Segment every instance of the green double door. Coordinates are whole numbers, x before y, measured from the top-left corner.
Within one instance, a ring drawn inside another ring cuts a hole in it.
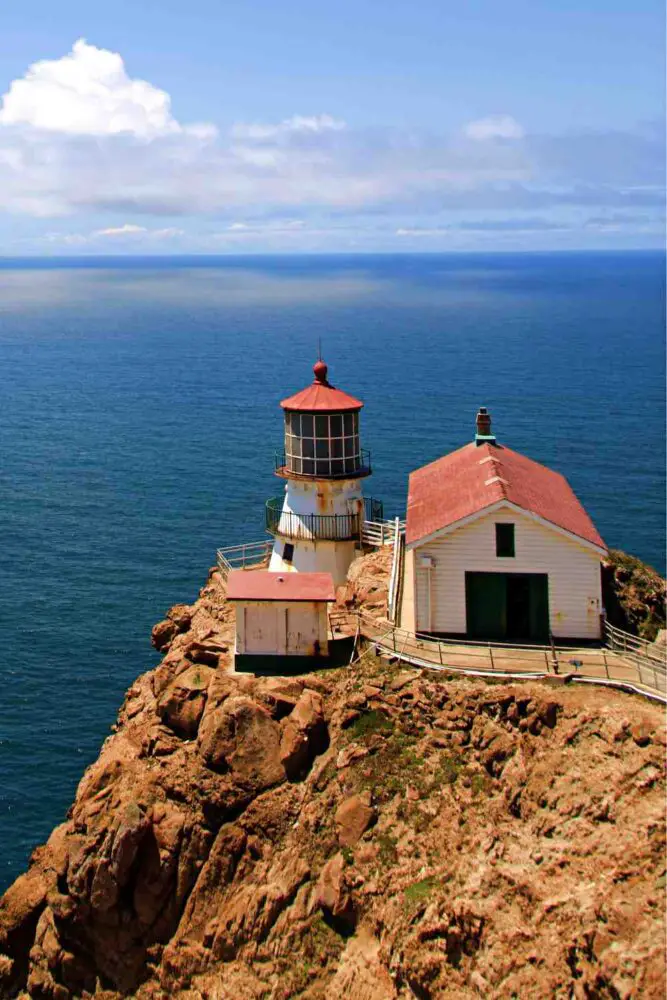
[[[549,640],[549,622],[548,574],[466,572],[466,600],[467,634],[469,638],[504,641],[545,642]]]

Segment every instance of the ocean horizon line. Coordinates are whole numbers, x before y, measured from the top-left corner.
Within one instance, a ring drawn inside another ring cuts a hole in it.
[[[15,266],[29,267],[38,264],[61,264],[65,266],[82,266],[111,262],[136,263],[157,262],[221,262],[239,260],[280,260],[373,259],[380,258],[387,259],[498,258],[597,257],[633,257],[646,256],[667,257],[667,247],[634,247],[630,248],[581,248],[521,250],[513,249],[483,249],[411,251],[374,250],[285,252],[281,251],[256,251],[225,253],[192,252],[182,253],[145,253],[35,254],[16,255],[0,254],[0,267]]]

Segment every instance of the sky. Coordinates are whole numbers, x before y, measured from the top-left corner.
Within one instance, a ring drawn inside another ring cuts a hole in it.
[[[3,6],[0,39],[0,256],[111,254],[398,252],[526,250],[635,249],[664,246],[664,11],[659,0],[340,0],[233,0],[117,0],[111,5],[84,0],[29,0]]]

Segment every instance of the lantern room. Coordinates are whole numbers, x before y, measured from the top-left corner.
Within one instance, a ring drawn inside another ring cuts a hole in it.
[[[327,364],[319,359],[313,369],[314,379],[311,385],[280,402],[284,413],[284,450],[277,455],[275,473],[285,484],[284,496],[268,499],[266,506],[266,528],[276,539],[270,564],[270,570],[281,572],[329,572],[337,585],[344,582],[350,564],[361,547],[361,536],[365,518],[382,519],[382,508],[378,501],[362,497],[361,480],[371,474],[370,454],[361,448],[358,418],[364,403],[329,383]]]
[[[370,474],[370,456],[360,448],[359,415],[363,403],[331,385],[328,380],[328,367],[323,361],[317,361],[313,370],[315,378],[313,384],[295,395],[282,401],[281,406],[285,412],[285,449],[278,462],[277,472],[285,476],[306,476],[322,479],[361,478]]]

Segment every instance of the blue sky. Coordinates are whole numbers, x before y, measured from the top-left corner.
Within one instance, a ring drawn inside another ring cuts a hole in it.
[[[33,0],[3,9],[0,62],[0,253],[11,255],[75,253],[205,253],[622,248],[662,246],[664,221],[664,29],[662,3],[651,0],[558,0],[458,0],[363,0],[323,3],[292,0],[224,3],[219,0],[117,0],[112,6],[72,0]]]

